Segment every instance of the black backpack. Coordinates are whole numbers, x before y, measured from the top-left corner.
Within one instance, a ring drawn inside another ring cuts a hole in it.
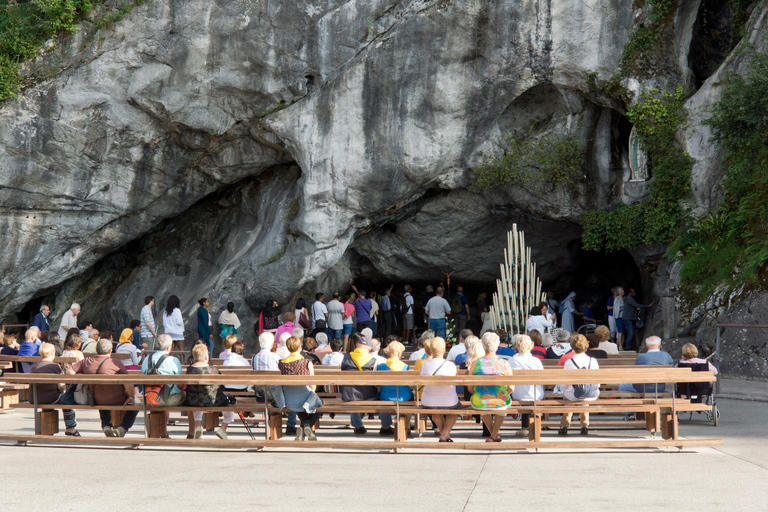
[[[401,297],[400,302],[400,312],[403,316],[404,315],[408,314],[409,307],[406,302],[406,297],[405,295]]]
[[[599,384],[573,384],[574,392],[574,397],[578,399],[592,398],[596,398],[599,394]],[[591,363],[594,358],[590,357],[588,366],[585,368],[580,367],[572,360],[577,369],[581,370],[584,369],[591,369]]]

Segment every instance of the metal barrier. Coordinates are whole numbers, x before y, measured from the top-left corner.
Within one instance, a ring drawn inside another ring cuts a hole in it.
[[[727,327],[736,328],[743,328],[748,329],[752,328],[763,329],[768,329],[768,325],[752,324],[715,324],[716,329],[716,335],[715,358],[718,369],[720,365],[720,352],[721,334]],[[720,390],[721,372],[718,371],[715,391],[719,394]]]

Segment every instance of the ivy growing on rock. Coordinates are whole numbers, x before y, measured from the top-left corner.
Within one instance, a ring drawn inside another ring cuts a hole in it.
[[[693,163],[689,155],[681,150],[676,141],[676,133],[686,118],[683,103],[685,99],[682,87],[678,87],[673,91],[662,93],[657,90],[646,91],[641,95],[641,99],[630,108],[627,115],[636,128],[648,158],[653,178],[649,185],[649,196],[645,202],[631,205],[623,205],[611,211],[591,211],[584,214],[582,220],[584,231],[582,240],[584,249],[607,252],[646,244],[670,242],[680,224],[681,214],[680,202],[689,188],[690,173]]]
[[[574,185],[581,177],[585,159],[578,140],[572,135],[545,134],[539,137],[533,137],[529,132],[522,134],[511,130],[502,136],[493,150],[483,155],[482,163],[475,171],[475,179],[472,185],[472,190],[477,191],[512,185],[534,192],[543,192],[545,188],[567,188]]]

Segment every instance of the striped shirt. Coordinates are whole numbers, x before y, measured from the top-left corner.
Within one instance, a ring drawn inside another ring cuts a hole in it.
[[[142,309],[140,315],[141,328],[140,333],[140,337],[155,337],[151,330],[147,327],[147,323],[151,324],[153,331],[154,329],[156,333],[156,328],[154,320],[151,309],[149,305],[145,305]]]
[[[252,357],[252,369],[259,371],[277,371],[279,359],[278,355],[268,350],[263,349]]]

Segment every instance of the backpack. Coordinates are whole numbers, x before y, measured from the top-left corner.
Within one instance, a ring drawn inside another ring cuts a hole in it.
[[[578,399],[591,398],[596,398],[599,394],[599,384],[573,384],[574,392],[574,397]],[[590,357],[589,363],[586,368],[579,367],[574,361],[573,363],[578,370],[586,369],[590,369],[593,358]]]
[[[464,308],[464,307],[461,300],[461,296],[457,294],[458,295],[455,295],[451,301],[451,312],[454,314],[458,314],[462,312]]]
[[[170,393],[170,387],[165,385],[145,385],[145,402],[149,405],[164,405]],[[151,358],[147,374],[148,375],[158,375],[158,368],[163,364],[164,360],[168,358],[168,354],[163,354],[155,363],[151,363]]]
[[[406,302],[406,295],[403,295],[400,300],[400,312],[403,316],[404,315],[408,314],[409,307]]]

